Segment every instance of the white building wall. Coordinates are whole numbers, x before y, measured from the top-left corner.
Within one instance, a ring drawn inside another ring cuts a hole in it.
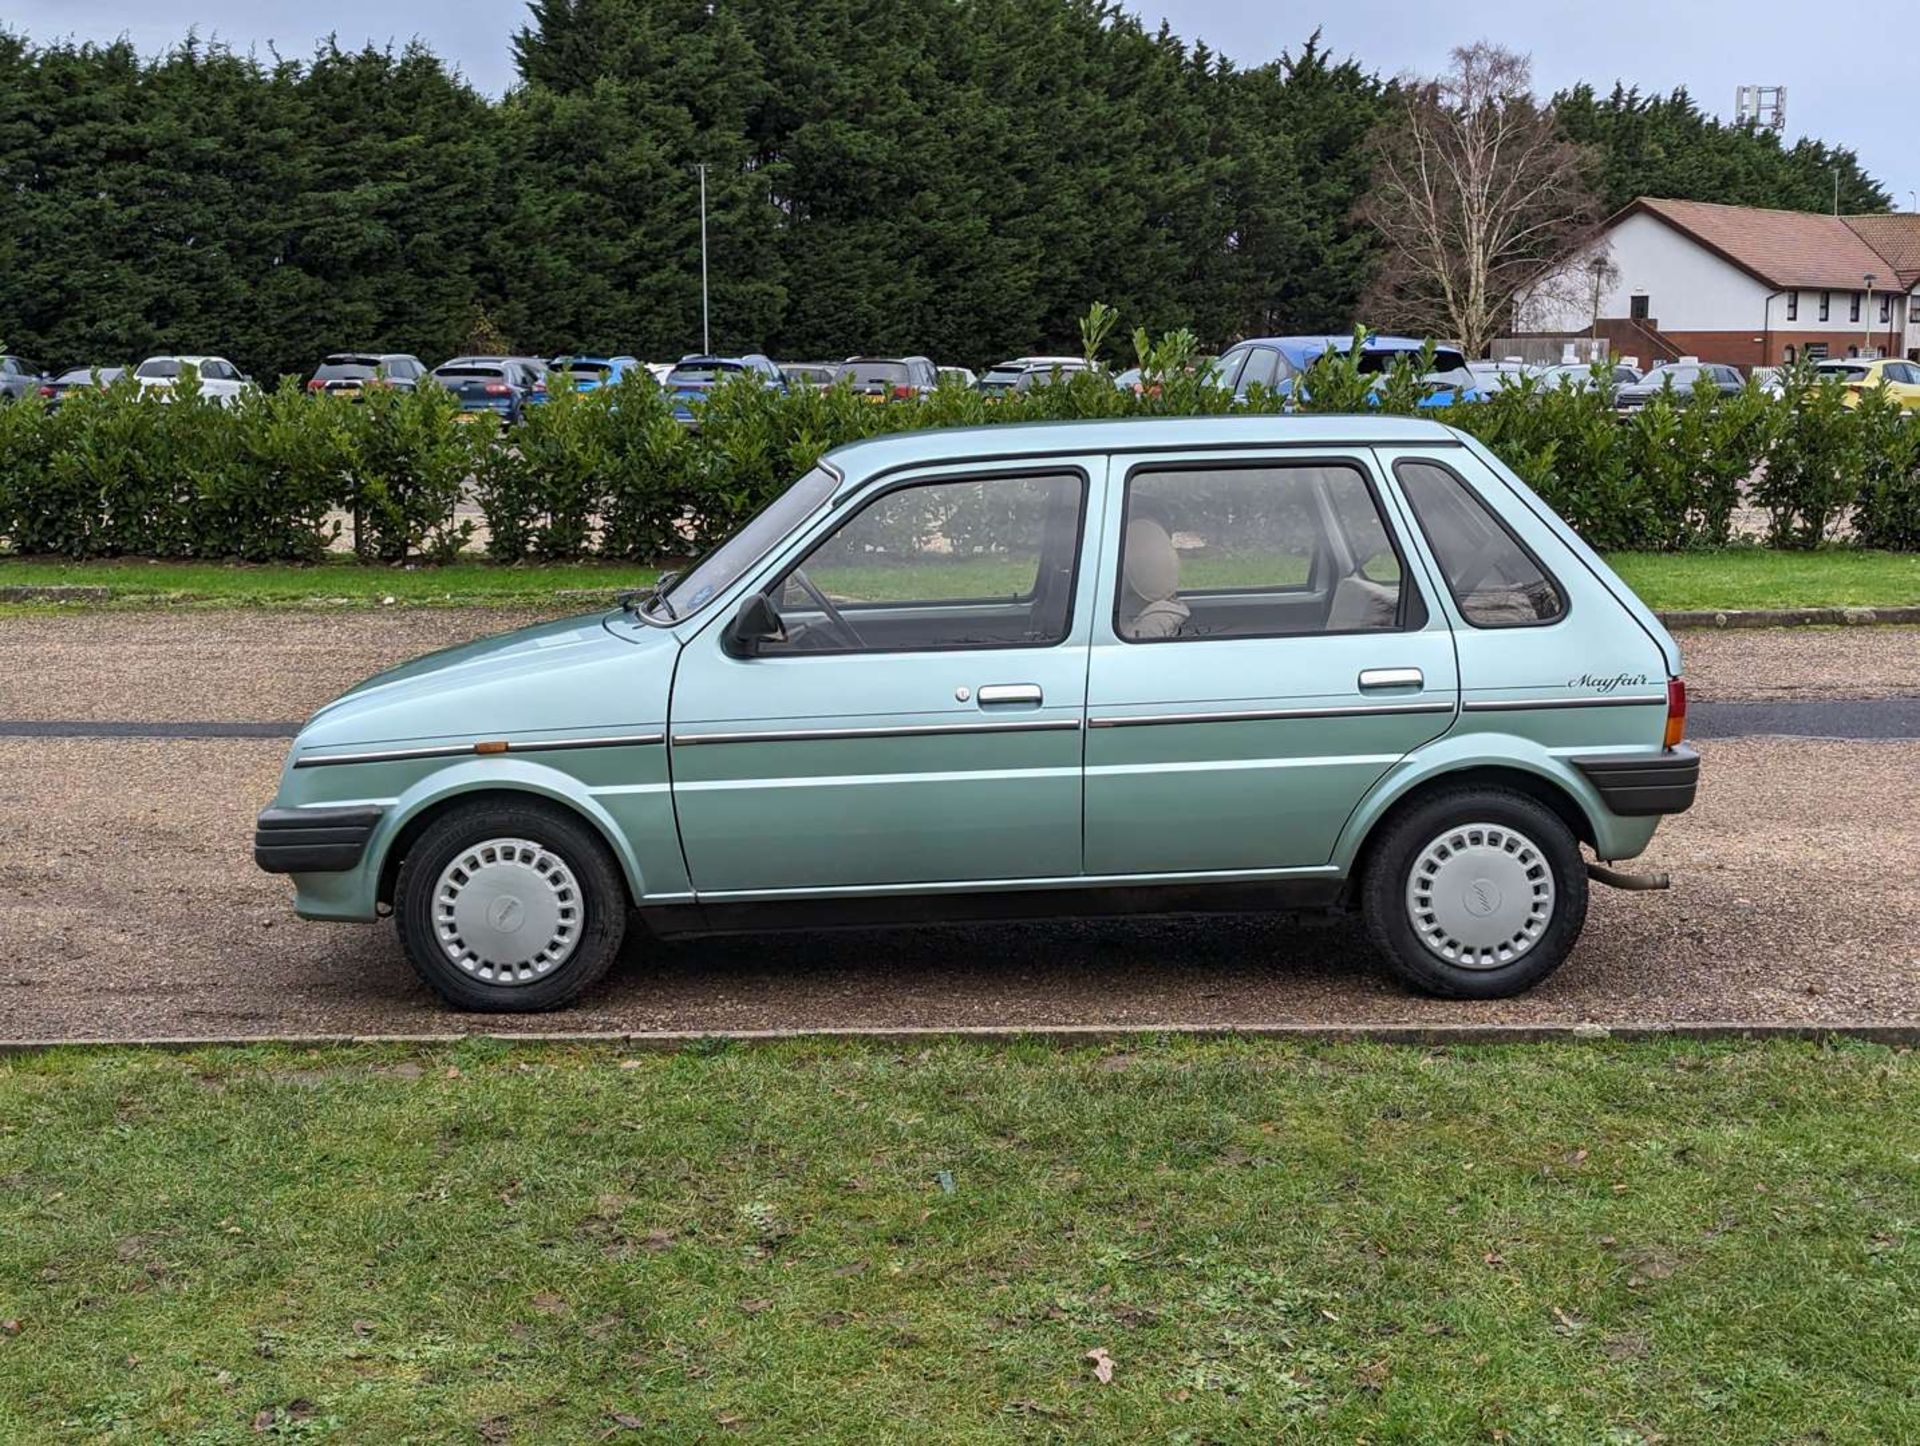
[[[1599,317],[1624,318],[1631,314],[1632,297],[1643,293],[1647,298],[1647,315],[1663,329],[1683,331],[1723,331],[1762,328],[1768,287],[1652,216],[1638,212],[1615,226],[1602,243],[1616,268],[1615,281],[1600,294]],[[1580,332],[1592,324],[1591,294],[1582,272],[1591,255],[1590,251],[1577,257],[1554,281],[1536,291],[1518,308],[1523,331]],[[1782,299],[1771,307],[1776,331],[1785,312]],[[1802,317],[1811,309],[1803,301]]]

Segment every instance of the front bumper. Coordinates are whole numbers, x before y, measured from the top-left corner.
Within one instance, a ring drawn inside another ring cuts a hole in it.
[[[1691,747],[1680,746],[1656,755],[1603,755],[1569,760],[1594,788],[1607,810],[1620,817],[1641,817],[1682,813],[1692,806],[1698,788],[1700,757]]]
[[[270,873],[341,873],[357,868],[374,831],[385,811],[375,806],[349,805],[332,807],[270,808],[257,815],[253,854],[258,867]]]

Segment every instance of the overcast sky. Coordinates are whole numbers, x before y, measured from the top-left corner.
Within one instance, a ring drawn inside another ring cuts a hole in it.
[[[1387,74],[1440,71],[1452,47],[1486,37],[1533,56],[1537,86],[1547,92],[1584,78],[1605,89],[1617,78],[1651,92],[1685,85],[1708,111],[1730,116],[1737,84],[1786,85],[1789,139],[1803,133],[1854,148],[1901,209],[1914,209],[1920,175],[1920,109],[1909,101],[1915,58],[1897,28],[1856,23],[1870,15],[1885,21],[1893,11],[1850,8],[1823,13],[1795,0],[1623,0],[1578,4],[1571,0],[1478,0],[1462,6],[1423,0],[1136,0],[1132,7],[1152,24],[1164,16],[1184,38],[1200,38],[1244,64],[1257,64],[1295,46],[1318,25],[1333,48]],[[192,0],[164,7],[149,0],[0,0],[0,24],[38,39],[129,37],[143,51],[163,50],[190,26],[242,49],[275,44],[284,55],[301,56],[329,29],[349,46],[422,38],[484,90],[497,94],[513,81],[508,37],[526,15],[523,0],[257,0]]]

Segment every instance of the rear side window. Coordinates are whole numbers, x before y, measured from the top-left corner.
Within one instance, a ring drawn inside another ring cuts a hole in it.
[[[1120,640],[1132,643],[1389,631],[1422,623],[1410,617],[1399,559],[1365,475],[1353,465],[1273,463],[1218,468],[1174,467],[1143,469],[1128,479],[1114,629]]]
[[[1457,474],[1436,462],[1401,461],[1394,470],[1464,619],[1472,626],[1483,628],[1537,626],[1555,623],[1566,613],[1566,595],[1533,555]]]

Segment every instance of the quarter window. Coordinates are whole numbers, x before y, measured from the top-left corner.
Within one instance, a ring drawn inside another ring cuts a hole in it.
[[[1425,622],[1409,619],[1403,568],[1364,473],[1349,464],[1152,469],[1134,473],[1127,482],[1121,563],[1114,617],[1115,634],[1128,643],[1384,631]]]
[[[1405,461],[1396,466],[1396,474],[1464,619],[1473,626],[1483,628],[1533,626],[1557,622],[1567,610],[1563,593],[1522,543],[1456,473],[1434,462]]]
[[[1254,348],[1249,354],[1246,366],[1238,381],[1236,391],[1243,396],[1255,385],[1270,389],[1274,386],[1280,358],[1278,352],[1270,348]]]
[[[761,646],[760,653],[883,652],[1053,646],[1068,636],[1085,490],[1084,479],[1078,472],[931,482],[897,488],[872,500],[814,548],[771,591],[788,638]]]

